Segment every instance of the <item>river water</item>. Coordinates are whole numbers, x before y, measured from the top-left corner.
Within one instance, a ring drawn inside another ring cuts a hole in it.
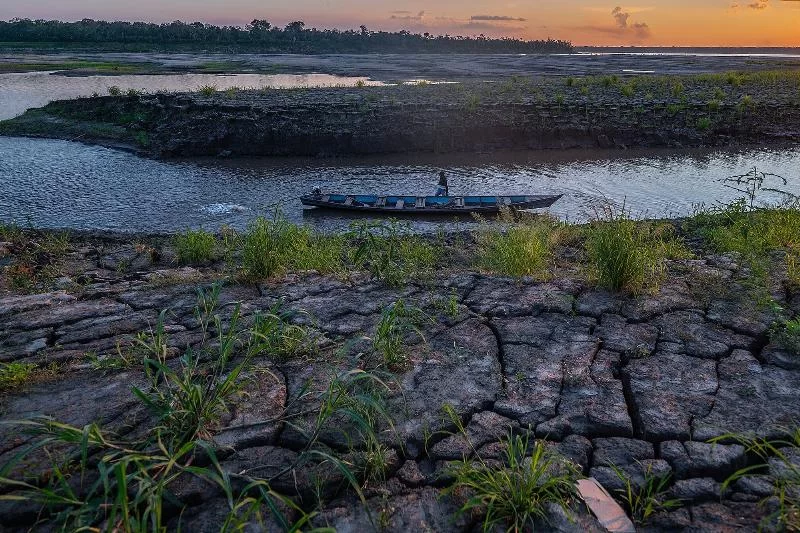
[[[568,221],[583,222],[606,205],[624,206],[636,217],[680,216],[690,213],[698,203],[728,202],[743,195],[720,184],[719,179],[754,168],[787,177],[787,184],[775,183],[781,189],[800,193],[800,147],[738,151],[601,151],[533,152],[479,155],[460,154],[329,159],[272,158],[227,160],[155,161],[122,151],[67,141],[0,137],[0,221],[40,227],[152,232],[176,231],[195,226],[217,231],[223,224],[241,228],[260,214],[270,214],[278,205],[291,220],[327,231],[346,229],[354,217],[304,209],[297,198],[317,186],[329,191],[388,193],[432,194],[440,168],[448,172],[452,193],[562,193],[566,195],[548,211]],[[435,231],[441,224],[454,229],[456,223],[443,219],[414,221],[417,231]],[[777,201],[780,197],[764,192],[762,201]]]

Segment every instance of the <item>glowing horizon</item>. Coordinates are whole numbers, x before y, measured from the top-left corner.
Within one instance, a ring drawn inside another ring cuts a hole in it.
[[[641,5],[618,3],[594,3],[589,0],[543,0],[535,3],[510,1],[501,7],[489,0],[439,0],[431,8],[431,2],[416,0],[390,2],[386,0],[343,0],[335,4],[330,0],[300,0],[274,2],[267,9],[257,0],[173,0],[166,4],[161,0],[140,0],[134,5],[115,5],[99,0],[62,0],[55,5],[47,0],[29,0],[23,5],[13,0],[0,0],[0,17],[6,20],[13,18],[76,20],[87,18],[102,20],[139,20],[153,22],[168,22],[173,20],[242,26],[254,18],[265,19],[280,26],[296,20],[304,21],[307,27],[356,29],[362,24],[373,30],[428,32],[434,34],[504,36],[527,39],[565,39],[578,46],[649,46],[800,47],[800,0],[681,0],[669,2],[657,0]]]

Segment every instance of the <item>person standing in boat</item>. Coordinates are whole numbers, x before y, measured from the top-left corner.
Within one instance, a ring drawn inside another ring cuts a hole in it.
[[[439,174],[439,179],[436,194],[436,196],[449,196],[449,189],[448,185],[447,178],[443,169]]]

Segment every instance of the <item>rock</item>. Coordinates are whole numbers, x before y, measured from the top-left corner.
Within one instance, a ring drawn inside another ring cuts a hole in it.
[[[774,343],[770,343],[761,351],[761,358],[766,364],[776,366],[788,370],[800,371],[800,355],[792,352]]]
[[[692,441],[684,443],[673,441],[661,442],[659,447],[660,457],[670,462],[678,479],[683,479],[697,477],[709,477],[719,481],[723,481],[746,464],[745,450],[743,446],[739,445],[712,444]]]
[[[588,438],[577,435],[569,435],[562,441],[555,444],[554,448],[556,452],[570,460],[581,468],[584,472],[588,471],[593,451],[592,443]]]
[[[644,359],[632,360],[622,371],[623,379],[628,385],[641,432],[640,437],[657,440],[689,440],[691,432],[690,423],[696,418],[706,416],[715,405],[715,394],[718,388],[716,365],[715,361],[669,353],[659,353]]]
[[[767,333],[774,319],[773,314],[767,310],[757,309],[755,305],[732,300],[714,300],[709,306],[707,312],[708,319],[729,329],[753,337],[760,337]]]
[[[495,401],[501,390],[501,373],[495,336],[489,328],[478,320],[472,319],[464,322],[441,334],[429,339],[429,347],[424,359],[403,375],[400,384],[400,390],[388,400],[389,411],[395,418],[395,428],[402,441],[409,441],[419,451],[426,432],[436,433],[445,429],[450,425],[442,411],[442,406],[449,405],[457,415],[464,418],[470,413],[485,409]]]
[[[498,441],[508,435],[511,429],[519,427],[519,423],[490,411],[485,411],[474,414],[466,428],[467,438],[460,434],[452,435],[433,445],[429,452],[429,456],[433,459],[465,459],[472,455],[473,451],[492,441]]]
[[[421,471],[417,462],[412,460],[406,460],[400,469],[397,471],[396,476],[406,485],[413,488],[420,486],[425,480],[426,476]]]
[[[129,333],[136,333],[142,331],[146,331],[155,326],[157,315],[153,312],[130,312],[123,314],[88,318],[56,328],[54,335],[56,343],[63,346],[117,336]]]
[[[658,330],[655,326],[644,323],[638,323],[628,324],[626,319],[618,315],[604,315],[594,334],[603,341],[603,348],[625,354],[631,357],[642,357],[652,354],[655,349],[658,336]]]
[[[643,441],[634,439],[613,437],[611,438],[597,438],[592,441],[594,448],[592,463],[595,466],[613,466],[622,467],[633,464],[639,461],[656,458],[653,444]]]
[[[530,316],[549,311],[566,314],[571,312],[577,287],[559,285],[555,283],[525,284],[516,280],[497,278],[482,278],[463,303],[475,312],[487,316]]]
[[[621,309],[623,301],[618,296],[613,293],[599,290],[592,290],[583,293],[578,297],[575,306],[576,314],[599,318],[603,315],[608,314],[618,314]]]
[[[800,411],[800,397],[796,394],[800,387],[800,373],[769,365],[761,365],[751,353],[743,350],[734,350],[730,357],[724,358],[719,362],[719,389],[716,395],[716,399],[709,412],[697,415],[692,422],[692,435],[695,440],[703,441],[729,433],[750,433],[765,437],[780,437],[785,427],[793,427]]]
[[[671,279],[660,285],[658,293],[654,296],[641,296],[627,302],[622,306],[621,314],[633,322],[641,322],[672,311],[693,309],[700,308],[699,303],[692,297],[690,289],[684,282]]]
[[[709,502],[689,507],[693,519],[691,528],[698,531],[757,531],[761,514],[758,508],[757,504],[738,502],[728,505],[717,502]]]
[[[682,351],[688,355],[702,358],[717,359],[728,354],[732,348],[748,349],[755,343],[752,338],[737,334],[710,323],[706,323],[704,319],[699,313],[682,311],[667,314],[655,320],[655,325],[661,328],[661,341],[675,343],[682,346]]]
[[[722,495],[721,484],[711,478],[694,478],[692,479],[684,479],[676,481],[670,491],[672,497],[683,501],[685,503],[698,503],[706,501],[719,501]]]
[[[230,527],[230,523],[226,524],[230,511],[229,502],[224,498],[216,498],[198,504],[183,511],[179,516],[172,520],[166,530],[171,531],[190,531],[194,533],[215,533],[225,530],[225,526]],[[237,531],[244,533],[258,533],[266,531],[282,531],[281,521],[274,515],[272,510],[265,502],[259,506],[257,513],[253,512],[250,516],[244,517],[242,511],[239,516],[245,519],[243,524],[237,524]],[[272,503],[279,511],[285,521],[292,525],[297,519],[297,513],[277,499],[273,499]]]
[[[130,307],[124,304],[115,301],[107,300],[79,301],[59,300],[51,306],[41,309],[15,314],[6,320],[5,326],[6,330],[30,330],[56,326],[66,323],[72,323],[87,319],[96,319],[100,317],[111,315],[118,315],[130,311]]]
[[[569,316],[556,313],[543,313],[537,316],[527,317],[500,318],[493,321],[502,344],[523,344],[540,347],[544,347],[552,342],[587,342],[595,340],[589,333],[596,324],[595,320],[591,318]]]
[[[624,491],[627,489],[626,480],[630,482],[632,489],[639,490],[644,488],[647,482],[647,478],[661,478],[671,475],[671,468],[666,461],[659,459],[645,459],[623,466],[619,466],[615,469],[610,466],[594,466],[589,470],[589,475],[594,478],[610,492]]]
[[[221,419],[219,426],[230,428],[215,435],[213,440],[218,446],[231,448],[237,450],[247,447],[259,446],[274,444],[278,434],[283,425],[280,420],[287,399],[286,388],[283,377],[274,367],[264,362],[258,362],[239,378],[245,382],[243,389],[232,399],[227,402],[228,414]]]
[[[16,296],[3,296],[0,300],[0,317],[5,317],[11,315],[16,315],[39,309],[48,309],[71,302],[75,302],[77,298],[62,291],[39,294]]]

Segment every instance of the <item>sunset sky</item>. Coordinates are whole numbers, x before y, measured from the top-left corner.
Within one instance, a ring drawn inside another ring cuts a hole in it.
[[[551,37],[570,40],[577,45],[800,46],[800,0],[635,0],[635,4],[599,2],[595,0],[253,0],[140,0],[122,3],[105,0],[0,0],[0,20],[16,17],[74,20],[83,18],[160,21],[178,20],[242,25],[254,18],[262,18],[279,25],[295,20],[303,20],[308,27],[356,28],[361,24],[377,29],[469,35],[509,36],[532,39]]]

